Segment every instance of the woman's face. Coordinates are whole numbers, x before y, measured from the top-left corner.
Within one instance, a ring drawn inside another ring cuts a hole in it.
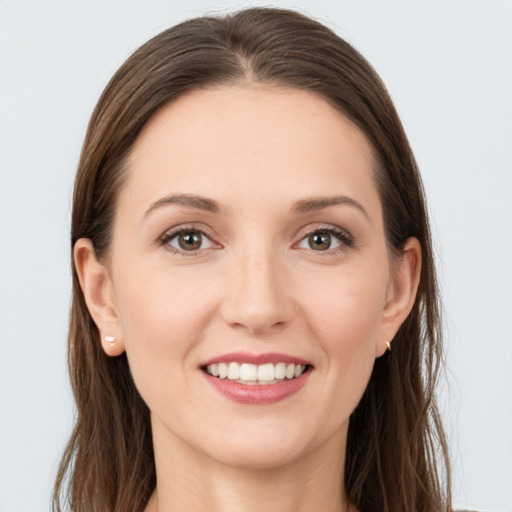
[[[108,268],[115,319],[108,327],[118,340],[115,349],[105,348],[111,355],[125,349],[136,386],[151,411],[155,443],[185,447],[190,453],[235,465],[259,467],[283,465],[334,441],[343,446],[349,419],[369,380],[375,358],[383,353],[413,303],[402,298],[408,279],[388,258],[380,199],[372,176],[372,151],[362,132],[318,96],[294,89],[248,85],[194,91],[163,108],[144,128],[128,161],[127,180],[119,196]]]

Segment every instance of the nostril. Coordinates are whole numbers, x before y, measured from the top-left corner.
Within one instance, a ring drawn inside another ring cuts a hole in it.
[[[252,334],[258,334],[282,328],[289,322],[293,308],[286,287],[277,278],[274,260],[265,262],[261,257],[257,262],[254,257],[245,258],[245,263],[239,266],[227,282],[221,309],[223,320],[232,327],[238,328],[242,327]],[[269,255],[268,258],[276,256]],[[252,260],[248,264],[248,259]]]
[[[282,328],[286,325],[286,321],[279,321],[275,322],[261,318],[256,319],[247,319],[247,323],[237,323],[236,326],[241,326],[245,328],[252,334],[258,334],[271,331]]]

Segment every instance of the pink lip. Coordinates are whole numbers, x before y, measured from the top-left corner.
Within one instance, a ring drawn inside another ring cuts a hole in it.
[[[241,404],[262,405],[272,404],[298,392],[306,383],[311,373],[311,368],[303,373],[300,377],[274,384],[264,385],[246,385],[225,379],[214,377],[202,371],[202,373],[212,387],[224,396],[233,401]]]
[[[271,354],[253,355],[238,353],[232,353],[208,361],[201,367],[222,362],[232,362],[256,364],[275,363],[279,362],[309,365],[310,367],[299,377],[272,384],[264,385],[255,384],[251,385],[238,383],[228,379],[223,379],[210,375],[204,371],[200,371],[202,375],[215,390],[227,398],[237,403],[255,405],[266,405],[275,403],[288,397],[298,392],[306,383],[312,371],[311,365],[303,360],[281,354]]]
[[[288,364],[292,363],[298,365],[312,365],[308,361],[292,356],[286,354],[278,353],[253,354],[242,352],[236,352],[234,353],[230,353],[210,359],[199,366],[204,367],[213,364],[235,362],[240,363],[238,364],[246,363],[258,365],[269,363],[276,364],[280,362]]]

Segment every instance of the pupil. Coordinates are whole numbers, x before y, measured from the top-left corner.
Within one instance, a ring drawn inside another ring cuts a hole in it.
[[[188,233],[180,235],[179,239],[179,243],[180,247],[186,250],[195,250],[200,248],[201,244],[201,236],[196,233]]]
[[[325,250],[329,248],[331,244],[331,238],[329,234],[323,233],[318,233],[310,236],[310,244],[312,248],[321,250]]]

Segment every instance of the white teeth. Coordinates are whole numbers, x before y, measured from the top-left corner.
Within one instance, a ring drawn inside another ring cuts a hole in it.
[[[275,372],[274,370],[275,375],[275,379],[284,379],[286,376],[286,364],[284,363],[279,363],[275,365]]]
[[[275,372],[274,371],[274,366],[271,362],[267,364],[259,365],[258,368],[258,380],[261,381],[273,381]]]
[[[255,384],[273,384],[288,379],[288,380],[299,377],[306,370],[304,365],[287,364],[282,362],[276,364],[268,363],[260,365],[245,363],[230,362],[226,363],[211,364],[206,367],[206,372],[211,375],[218,378],[232,380],[244,384],[252,385]]]
[[[232,362],[228,364],[228,373],[227,378],[231,380],[236,380],[240,379],[240,366],[238,363]]]
[[[223,379],[227,377],[228,375],[228,367],[226,363],[219,363],[218,368],[219,374],[219,378]]]
[[[250,381],[254,381],[258,380],[258,368],[256,365],[244,363],[240,366],[240,377],[238,377],[242,380]]]

